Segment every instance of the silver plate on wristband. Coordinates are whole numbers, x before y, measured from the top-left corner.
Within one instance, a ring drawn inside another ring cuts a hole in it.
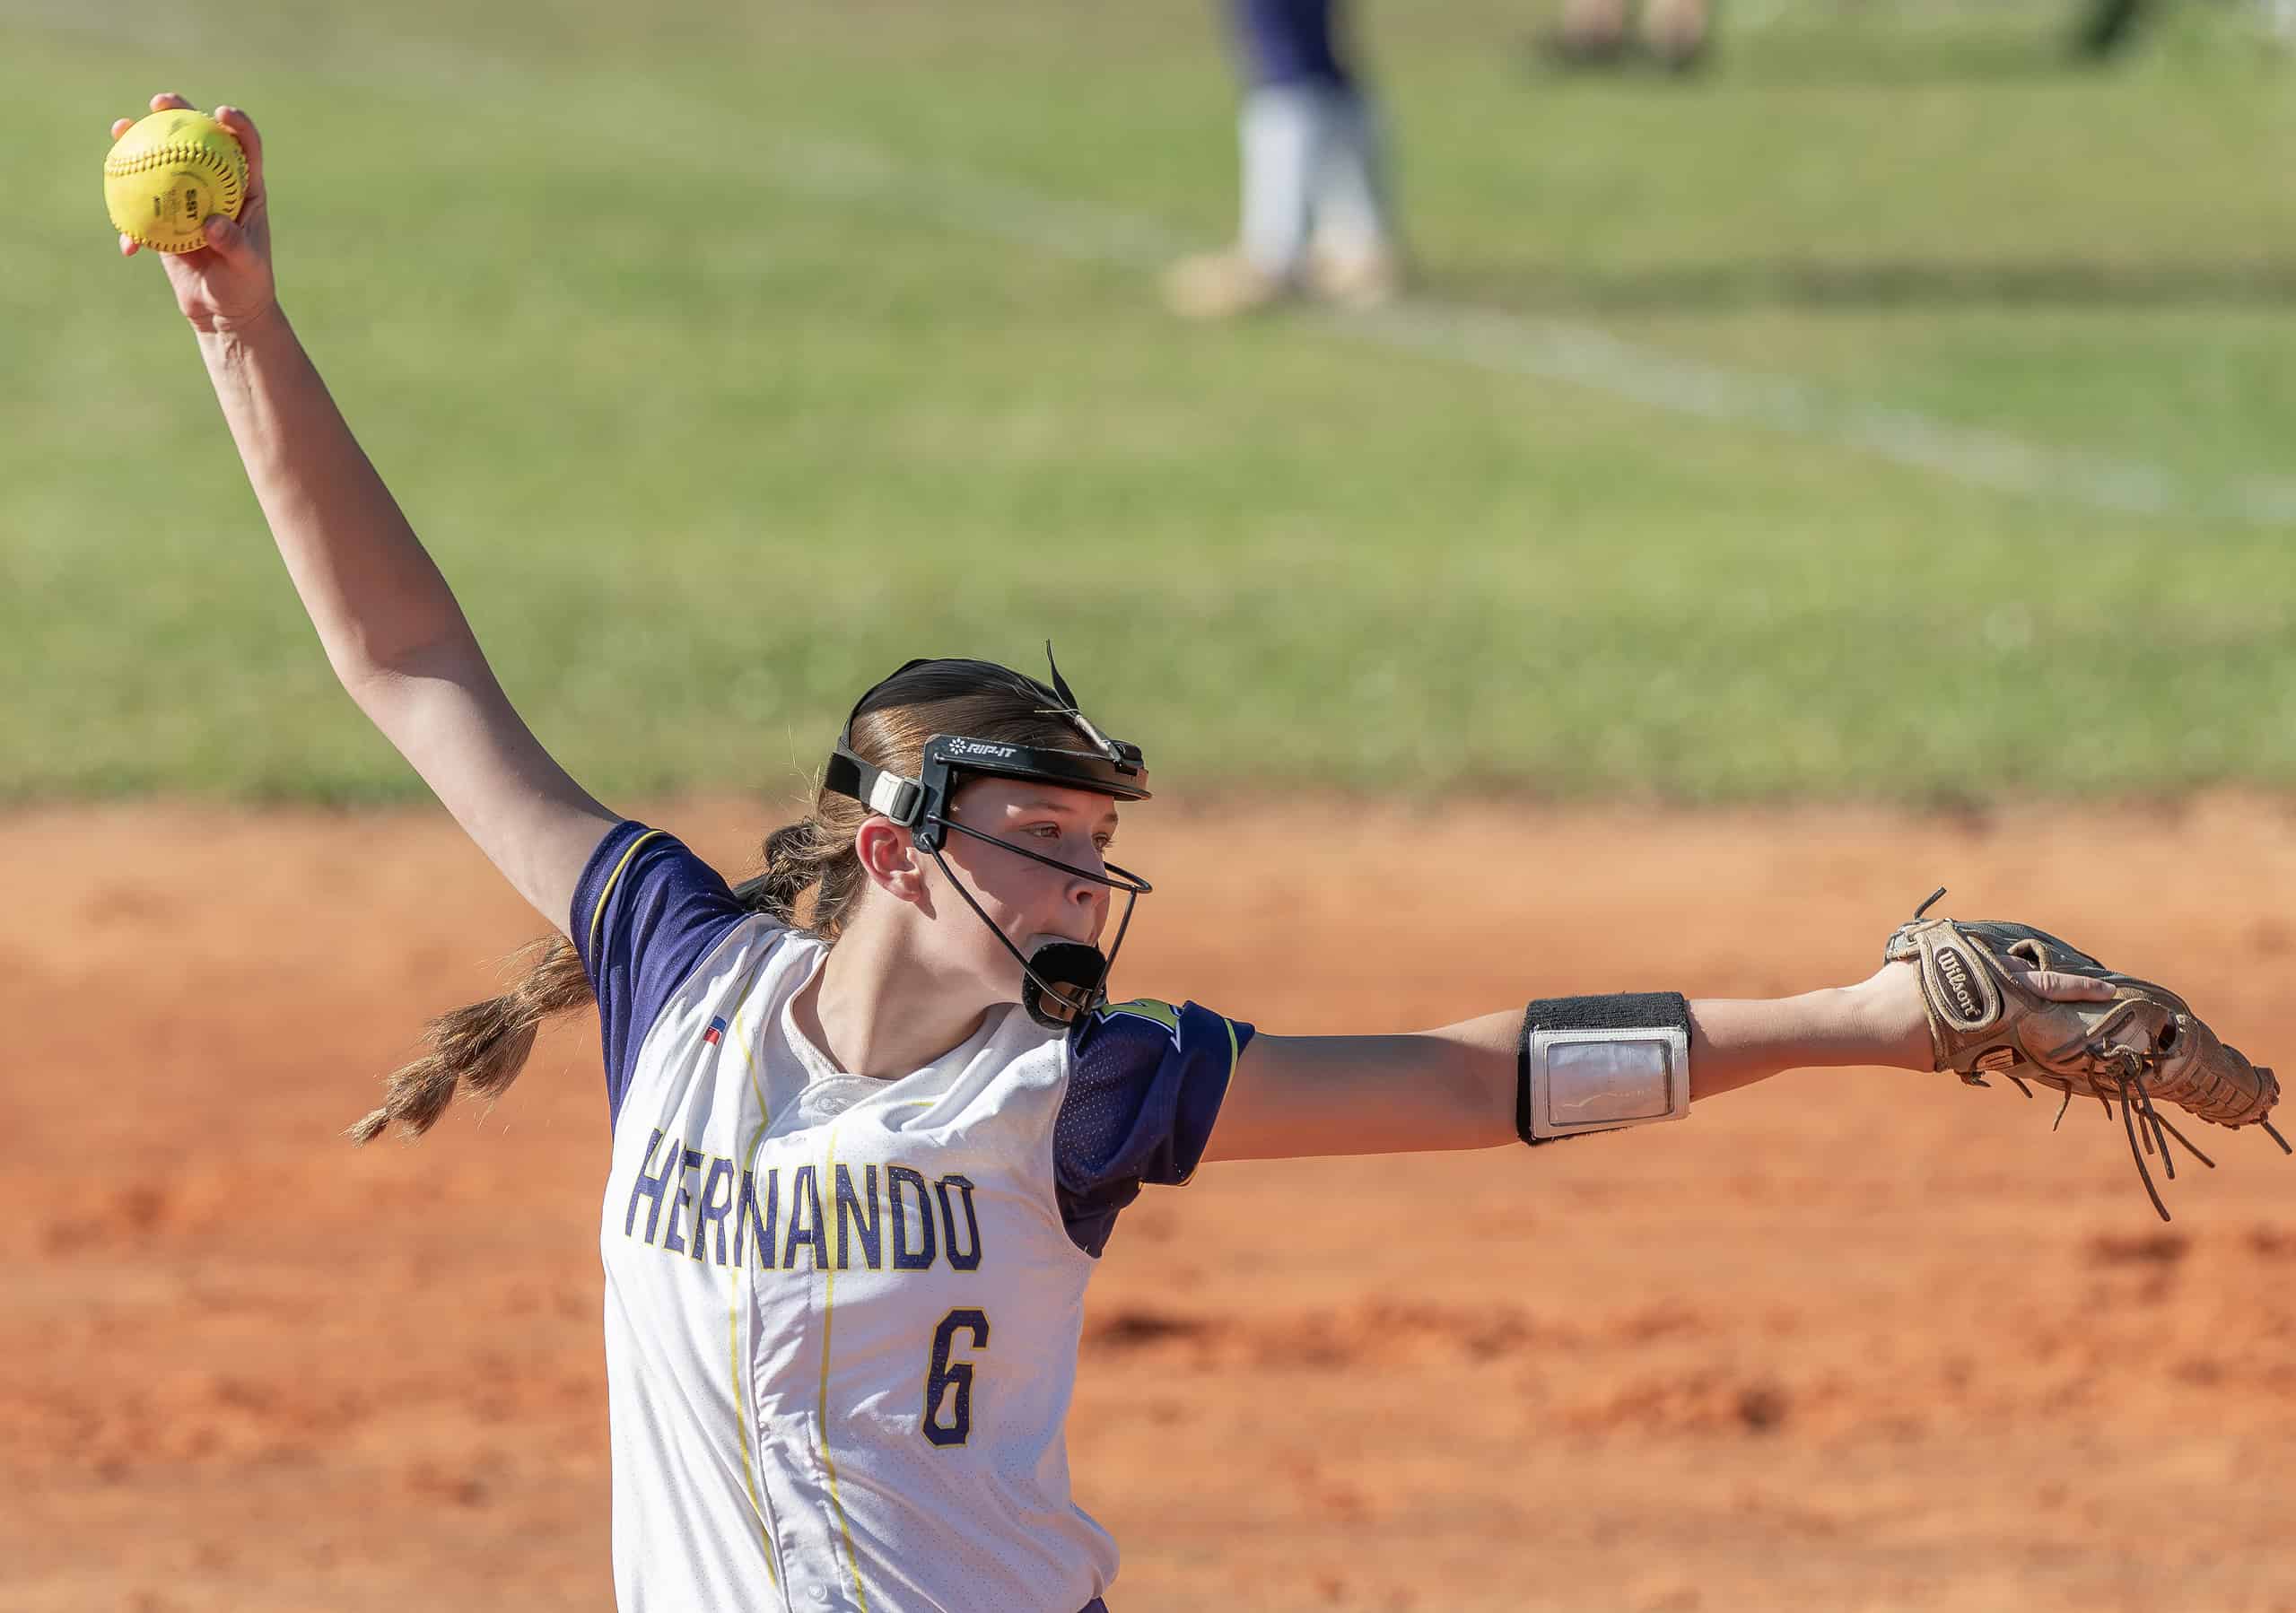
[[[1650,1028],[1534,1030],[1529,1039],[1530,1124],[1532,1137],[1541,1139],[1684,1118],[1689,1111],[1688,1033],[1676,1027]]]

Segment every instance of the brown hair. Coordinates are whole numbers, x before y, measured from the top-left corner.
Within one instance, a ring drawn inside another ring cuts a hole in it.
[[[460,1089],[491,1103],[521,1072],[543,1021],[595,1000],[584,967],[572,942],[554,934],[531,942],[508,962],[523,972],[509,992],[437,1016],[426,1027],[423,1052],[388,1077],[383,1103],[347,1129],[352,1141],[363,1145],[394,1125],[410,1141],[433,1126]],[[1011,744],[1074,747],[1080,735],[1050,687],[1000,665],[978,660],[944,659],[917,663],[885,681],[865,696],[851,722],[849,748],[877,767],[914,779],[921,769],[923,745],[935,734],[959,735]],[[823,791],[816,780],[807,815],[770,833],[764,844],[762,872],[734,888],[745,906],[835,943],[869,885],[854,844],[869,808],[850,798]]]

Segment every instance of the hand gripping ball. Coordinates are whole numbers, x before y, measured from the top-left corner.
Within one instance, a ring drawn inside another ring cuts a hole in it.
[[[180,109],[155,112],[135,124],[114,144],[105,161],[106,208],[116,229],[146,247],[165,253],[186,253],[205,246],[205,220],[219,213],[237,221],[247,193],[248,168],[245,153],[235,137],[214,118],[195,110]]]

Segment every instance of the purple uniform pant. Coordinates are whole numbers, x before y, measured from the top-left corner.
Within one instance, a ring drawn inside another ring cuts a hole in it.
[[[1229,0],[1246,76],[1255,87],[1301,84],[1353,91],[1355,82],[1338,20],[1342,0]]]

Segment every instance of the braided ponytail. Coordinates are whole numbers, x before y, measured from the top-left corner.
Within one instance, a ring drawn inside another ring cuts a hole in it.
[[[762,873],[735,887],[734,894],[746,907],[792,927],[810,928],[832,937],[842,925],[843,902],[832,894],[833,885],[839,895],[860,868],[851,833],[840,835],[838,827],[825,820],[823,804],[817,801],[813,813],[771,833],[764,843]],[[818,885],[809,925],[801,920],[800,903],[806,893]],[[826,916],[832,922],[825,929],[820,921]]]
[[[459,1087],[491,1103],[514,1081],[530,1054],[539,1027],[546,1019],[594,1000],[592,990],[578,953],[566,938],[554,934],[531,942],[511,960],[528,966],[509,993],[441,1015],[425,1026],[426,1051],[387,1077],[384,1103],[349,1128],[345,1135],[362,1146],[394,1125],[408,1141],[426,1132],[446,1111]]]

